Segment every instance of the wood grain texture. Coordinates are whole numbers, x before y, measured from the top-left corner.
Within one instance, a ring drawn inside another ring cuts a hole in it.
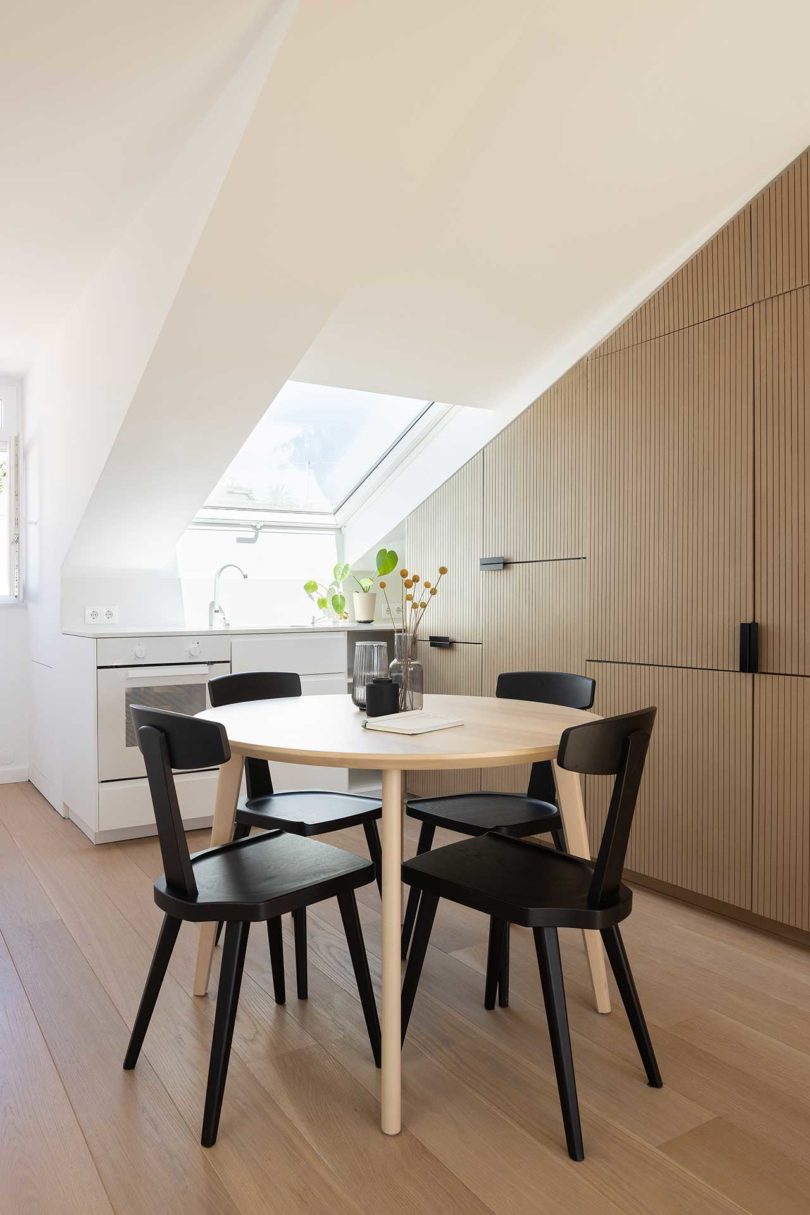
[[[432,693],[480,696],[482,691],[482,646],[478,644],[459,644],[447,649],[431,648],[427,641],[419,641],[418,656],[424,667],[426,692]],[[443,796],[458,793],[479,791],[481,787],[481,770],[477,768],[442,771],[408,772],[406,781],[408,793],[414,796]]]
[[[593,353],[598,357],[665,335],[745,307],[752,302],[751,206],[741,211],[699,250],[612,333]]]
[[[441,486],[410,515],[406,522],[406,547],[407,569],[433,581],[440,565],[447,565],[449,572],[424,618],[422,634],[450,635],[456,641],[481,642],[480,585],[478,565],[482,550],[482,520],[483,456],[480,452]],[[393,577],[388,580],[390,586],[396,581]]]
[[[592,361],[589,556],[590,586],[590,659],[738,669],[738,624],[753,617],[751,541],[753,522],[753,317],[749,309]]]
[[[497,677],[500,672],[526,670],[554,670],[584,673],[585,651],[586,562],[582,560],[521,563],[505,567],[502,571],[483,574],[484,637],[483,658],[483,691],[485,695],[494,695]]]
[[[755,522],[756,615],[759,622],[760,671],[810,675],[810,404],[810,287],[758,304],[755,310],[756,491]]]
[[[587,464],[587,363],[583,360],[549,389],[483,450],[484,517],[482,555],[499,555],[515,561],[584,556],[585,498],[584,489]]]
[[[658,713],[627,856],[628,869],[743,908],[751,908],[753,676],[723,672],[588,662],[587,673],[596,679],[595,709],[603,716],[656,705]],[[604,825],[608,793],[603,778],[588,778],[586,785],[587,816],[592,847],[595,851]]]
[[[755,679],[755,717],[753,843],[753,911],[773,919],[810,931],[810,735],[810,679],[762,674]]]
[[[753,300],[763,300],[786,291],[810,284],[810,150],[806,150],[752,201],[752,260]]]

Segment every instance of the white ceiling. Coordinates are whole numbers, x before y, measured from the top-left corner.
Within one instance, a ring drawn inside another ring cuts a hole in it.
[[[127,4],[101,0],[4,0],[0,11],[0,372],[18,373],[27,369],[52,325],[61,319],[239,64],[276,0],[141,0]]]

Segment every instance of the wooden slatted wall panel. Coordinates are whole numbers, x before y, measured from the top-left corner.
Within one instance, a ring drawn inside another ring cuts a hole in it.
[[[480,602],[479,560],[482,553],[482,478],[483,454],[478,453],[413,512],[407,519],[404,560],[407,568],[433,581],[441,564],[450,570],[439,594],[426,614],[420,634],[448,635],[459,641],[482,642]],[[387,581],[395,585],[398,578],[394,576]]]
[[[585,655],[585,622],[586,562],[581,560],[518,564],[505,567],[504,571],[481,574],[484,617],[483,695],[494,695],[498,674],[505,671],[538,669],[584,672]]]
[[[426,693],[461,695],[481,695],[482,677],[482,646],[478,644],[458,644],[449,649],[431,648],[425,640],[418,643],[418,656],[424,667]],[[437,796],[478,791],[481,787],[481,769],[465,769],[442,772],[409,772],[406,783],[409,792],[416,796]]]
[[[756,421],[756,615],[760,625],[760,667],[762,671],[810,675],[810,553],[810,403],[810,287],[758,304],[755,310]]]
[[[722,672],[598,663],[588,663],[587,672],[598,682],[594,709],[601,714],[623,713],[652,704],[659,708],[628,854],[628,869],[748,910],[751,906],[753,676]],[[598,847],[607,807],[609,780],[600,777],[586,779],[586,802],[592,852]]]
[[[810,678],[762,675],[755,681],[755,753],[753,829],[753,911],[772,919],[810,932]]]
[[[753,517],[753,309],[747,309],[591,362],[591,434],[589,556],[592,603],[589,658],[730,669],[738,667],[738,624],[753,617],[753,578],[751,556]]]
[[[594,351],[597,356],[609,353],[659,337],[747,306],[752,300],[751,208],[747,207],[736,216],[669,279]]]
[[[810,284],[810,150],[805,152],[752,202],[753,299],[761,300],[795,288]]]
[[[587,363],[583,359],[488,445],[484,452],[484,496],[486,504],[483,528],[483,555],[502,555],[515,561],[580,556],[584,554],[584,499],[583,470],[586,463],[587,393]]]

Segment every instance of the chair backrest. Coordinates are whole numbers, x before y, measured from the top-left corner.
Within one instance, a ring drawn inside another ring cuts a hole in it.
[[[217,707],[250,701],[302,696],[301,677],[295,672],[244,672],[219,677],[209,681],[209,694],[212,706]],[[272,796],[274,791],[268,763],[263,759],[248,757],[245,762],[245,774],[248,799],[259,797]]]
[[[639,788],[656,714],[656,708],[650,707],[636,712],[610,717],[568,729],[562,734],[557,761],[565,769],[587,775],[614,775],[615,779],[604,829],[598,852],[589,894],[589,904],[595,907],[604,906],[614,898],[620,886]]]
[[[539,671],[518,671],[499,674],[496,689],[496,697],[520,700],[527,700],[585,710],[592,708],[595,692],[595,681],[591,678],[572,673]],[[552,804],[556,804],[556,788],[550,761],[540,761],[532,764],[527,795]]]
[[[143,754],[154,811],[167,886],[190,898],[196,897],[197,890],[177,799],[173,770],[192,770],[219,766],[230,758],[230,750],[225,729],[221,724],[173,712],[133,705],[131,711],[140,750]]]

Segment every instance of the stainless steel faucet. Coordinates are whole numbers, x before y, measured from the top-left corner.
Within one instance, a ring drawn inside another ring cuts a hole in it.
[[[230,622],[226,617],[223,609],[219,602],[219,578],[225,570],[232,568],[238,571],[244,579],[248,578],[247,573],[234,563],[226,563],[219,568],[214,576],[213,597],[209,604],[209,628],[214,628],[216,623],[225,628],[230,627]]]

